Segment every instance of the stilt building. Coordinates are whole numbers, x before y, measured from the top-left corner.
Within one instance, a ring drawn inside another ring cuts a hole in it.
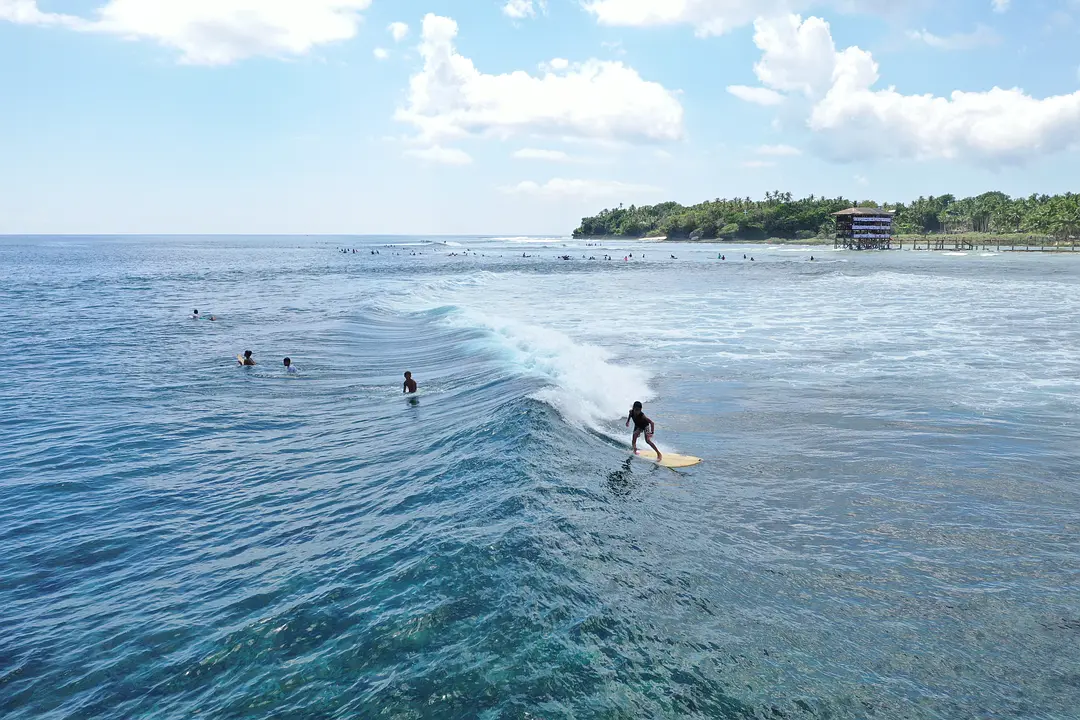
[[[855,207],[834,213],[837,232],[834,247],[852,250],[872,250],[891,249],[893,230],[893,212],[871,207]]]

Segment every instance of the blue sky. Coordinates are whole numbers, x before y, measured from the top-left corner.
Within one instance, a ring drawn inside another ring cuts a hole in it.
[[[769,189],[892,201],[948,192],[964,196],[998,188],[1011,194],[1076,191],[1080,136],[1080,0],[584,0],[36,0],[0,0],[0,233],[568,233],[585,216],[612,205],[762,195]]]

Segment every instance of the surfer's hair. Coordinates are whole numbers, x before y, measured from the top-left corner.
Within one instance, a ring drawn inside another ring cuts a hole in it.
[[[636,401],[633,405],[633,409],[636,410],[640,410],[644,407],[640,401]]]

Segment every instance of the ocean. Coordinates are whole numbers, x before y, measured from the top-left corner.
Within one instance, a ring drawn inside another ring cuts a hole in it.
[[[810,248],[607,241],[601,247],[563,238],[319,237],[12,237],[0,239],[0,347],[6,369],[0,378],[0,715],[7,720],[97,718],[1075,718],[1080,696],[1080,255],[898,252],[862,254]],[[630,456],[626,413],[638,399],[656,423],[659,447],[704,458],[698,466],[676,472]],[[421,384],[417,399],[401,395],[405,370]],[[251,349],[259,365],[242,369],[234,357]],[[288,355],[300,373],[283,372]]]

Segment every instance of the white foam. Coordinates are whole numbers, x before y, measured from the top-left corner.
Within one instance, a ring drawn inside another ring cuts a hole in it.
[[[487,328],[496,344],[521,371],[544,380],[548,386],[535,394],[535,398],[552,406],[567,422],[598,431],[624,415],[635,401],[646,401],[653,397],[649,384],[649,374],[643,370],[616,361],[611,353],[599,347],[576,341],[564,333],[544,327],[496,317],[475,311],[463,311],[456,320],[469,326]]]

